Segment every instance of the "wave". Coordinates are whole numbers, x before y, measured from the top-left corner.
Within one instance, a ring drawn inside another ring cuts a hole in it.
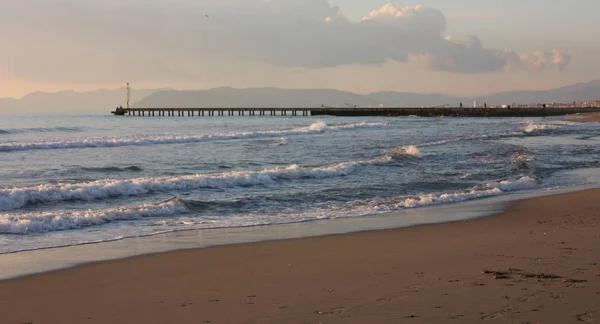
[[[474,140],[485,140],[494,139],[513,136],[524,135],[524,131],[512,131],[510,132],[496,133],[462,136],[451,138],[435,141],[418,144],[419,147],[425,147],[438,146],[456,142]]]
[[[392,160],[390,156],[383,156],[369,160],[338,163],[321,167],[309,168],[293,165],[258,171],[232,171],[215,174],[202,174],[172,177],[154,177],[119,180],[107,179],[75,184],[49,184],[27,187],[19,187],[0,190],[0,210],[15,210],[29,205],[67,201],[89,201],[110,198],[134,196],[138,196],[150,193],[183,190],[191,190],[204,188],[213,189],[219,189],[260,185],[273,185],[282,180],[289,180],[307,178],[317,179],[344,176],[350,175],[362,166],[386,163]]]
[[[421,152],[418,147],[413,145],[408,145],[410,146],[403,146],[395,148],[391,150],[392,154],[391,156],[394,158],[409,157],[421,158],[422,156]]]
[[[523,124],[523,130],[526,134],[539,133],[543,131],[551,130],[559,128],[560,126],[551,124],[528,121]]]
[[[136,166],[131,166],[127,167],[84,167],[80,169],[87,172],[111,173],[122,172],[137,172],[142,171],[144,170],[140,167]]]
[[[31,128],[9,129],[0,129],[0,134],[9,134],[32,133],[39,133],[60,132],[80,132],[88,130],[83,127],[52,127],[48,128],[40,127],[38,128]]]
[[[165,144],[181,144],[213,141],[243,139],[262,138],[278,138],[286,136],[316,134],[328,132],[360,128],[369,128],[386,126],[388,122],[367,122],[348,124],[328,125],[322,121],[318,121],[306,127],[297,128],[285,130],[269,130],[249,132],[237,132],[182,135],[183,134],[149,135],[144,135],[133,137],[108,137],[81,139],[61,140],[47,140],[28,142],[20,142],[0,144],[0,152],[59,149],[80,148],[115,147],[130,146],[139,146]]]
[[[520,130],[500,133],[478,134],[473,135],[461,136],[418,144],[419,147],[423,147],[438,146],[456,142],[474,140],[483,140],[498,139],[508,137],[534,135],[541,135],[549,131],[558,129],[565,126],[578,126],[577,123],[558,122],[548,123],[529,121],[519,123]]]
[[[0,234],[8,234],[25,235],[77,229],[120,221],[127,221],[151,218],[168,218],[152,222],[153,226],[185,226],[197,229],[232,227],[241,227],[303,222],[321,219],[366,216],[396,210],[459,202],[480,198],[494,196],[514,191],[534,188],[539,184],[536,179],[526,176],[516,180],[506,180],[490,183],[464,191],[447,193],[425,194],[406,197],[379,199],[371,199],[367,201],[355,201],[347,208],[310,209],[299,214],[292,214],[278,215],[268,218],[256,219],[252,217],[228,217],[216,219],[207,219],[196,216],[190,219],[179,219],[174,217],[183,216],[192,212],[200,212],[205,208],[220,204],[242,208],[252,201],[229,201],[225,202],[211,201],[204,202],[174,198],[159,203],[99,210],[42,212],[0,214]]]
[[[130,207],[116,208],[101,210],[46,212],[41,212],[21,214],[0,214],[0,234],[22,234],[44,233],[48,232],[69,230],[92,226],[101,225],[122,220],[133,220],[154,217],[182,214],[188,211],[187,207],[179,200],[174,199],[155,204],[147,204]]]
[[[506,180],[493,182],[464,191],[448,193],[432,194],[426,194],[398,199],[379,199],[365,205],[370,210],[376,210],[381,212],[409,208],[413,208],[443,204],[456,203],[481,198],[494,196],[509,192],[536,188],[539,184],[538,180],[527,175],[516,180]]]
[[[275,145],[283,145],[287,144],[288,140],[287,138],[283,137],[280,138],[275,141]]]

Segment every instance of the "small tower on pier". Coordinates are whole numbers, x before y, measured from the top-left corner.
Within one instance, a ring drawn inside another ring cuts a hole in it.
[[[130,85],[131,84],[127,83],[127,93],[126,104],[126,108],[129,109],[130,107]]]

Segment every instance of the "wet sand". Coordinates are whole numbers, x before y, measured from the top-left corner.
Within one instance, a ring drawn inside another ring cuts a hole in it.
[[[580,114],[576,116],[582,116],[578,118],[570,118],[569,121],[578,122],[600,122],[600,113],[583,113],[585,114]]]
[[[68,324],[75,323],[357,323],[563,323],[598,322],[600,315],[600,190],[595,190],[520,201],[501,215],[460,222],[387,230],[179,251],[85,265],[69,269],[0,282],[0,323]]]

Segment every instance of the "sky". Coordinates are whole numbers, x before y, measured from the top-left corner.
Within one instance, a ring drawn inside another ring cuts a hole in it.
[[[129,82],[136,88],[203,89],[222,86],[240,87],[329,88],[364,93],[380,91],[433,92],[470,96],[510,90],[546,89],[600,78],[600,66],[595,62],[600,53],[600,29],[597,22],[600,0],[407,0],[401,1],[357,0],[8,0],[0,0],[0,97],[20,97],[32,91],[89,90],[120,87]]]

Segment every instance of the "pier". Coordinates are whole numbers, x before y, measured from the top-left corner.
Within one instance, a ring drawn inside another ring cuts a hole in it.
[[[381,108],[370,108],[352,107],[332,108],[328,107],[314,108],[303,107],[299,108],[180,108],[124,108],[118,107],[112,114],[120,116],[165,117],[175,117],[234,116],[344,116],[348,117],[383,116],[409,116],[432,117],[543,117],[585,113],[600,113],[600,108],[592,107],[567,107],[563,108],[551,107],[545,108],[541,107],[489,108],[443,107],[405,108],[397,107]]]

